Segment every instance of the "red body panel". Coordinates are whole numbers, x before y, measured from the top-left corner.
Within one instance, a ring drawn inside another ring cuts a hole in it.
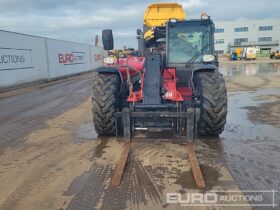
[[[125,65],[130,66],[140,71],[143,71],[144,61],[145,63],[145,58],[143,57],[134,57],[130,56],[126,58],[120,58],[119,60],[119,64],[117,60],[115,61],[115,65]],[[118,69],[121,73],[123,78],[126,79],[127,77],[127,68],[125,67],[119,67]],[[137,72],[132,70],[130,70],[130,76],[137,74]]]
[[[170,69],[165,69],[163,75],[163,87],[165,91],[166,91],[164,97],[163,95],[163,99],[172,101],[177,102],[182,102],[188,100],[192,100],[192,89],[188,87],[183,87],[177,88],[176,70],[177,69],[174,68]],[[142,82],[140,91],[133,92],[128,98],[127,102],[133,102],[142,101],[143,99],[143,92],[145,72],[142,75]]]
[[[129,96],[127,100],[129,102],[130,102],[134,103],[138,101],[142,101],[143,99],[143,95],[144,79],[144,72],[142,75],[142,80],[141,87],[139,91],[136,91],[134,92],[130,95]]]
[[[176,78],[176,69],[174,68],[170,69],[165,69],[163,75],[163,87],[165,91],[166,91],[164,97],[163,95],[163,99],[167,100],[176,101],[184,101],[184,100],[181,94],[177,91]]]
[[[192,89],[188,87],[177,87],[177,91],[180,93],[184,100],[184,101],[188,101],[192,100]]]
[[[177,102],[182,102],[188,100],[192,100],[192,89],[186,86],[184,87],[177,87],[176,69],[174,68],[170,68],[172,69],[165,69],[162,76],[163,78],[163,88],[165,92],[163,99],[172,101]],[[118,60],[116,60],[113,66],[116,66],[117,68],[120,72],[124,80],[128,79],[127,78],[127,70],[128,68],[124,66],[129,66],[134,68],[141,72],[142,72],[142,81],[140,90],[134,92],[128,97],[127,101],[132,103],[140,101],[144,100],[143,99],[143,92],[145,73],[146,69],[144,68],[145,58],[146,57],[136,57],[130,56],[126,58],[121,58]],[[131,69],[129,70],[130,76],[130,77],[137,74],[139,73],[135,71]]]

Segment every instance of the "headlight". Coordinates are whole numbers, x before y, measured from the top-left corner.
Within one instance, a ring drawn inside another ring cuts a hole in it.
[[[210,62],[214,61],[215,57],[214,55],[204,55],[203,57],[203,61],[206,62]]]
[[[201,15],[201,19],[207,20],[209,17],[205,12],[202,12]]]
[[[105,57],[103,61],[105,64],[114,64],[114,58],[112,57]]]
[[[168,20],[171,22],[174,23],[178,22],[177,21],[177,19],[176,18],[172,18]]]

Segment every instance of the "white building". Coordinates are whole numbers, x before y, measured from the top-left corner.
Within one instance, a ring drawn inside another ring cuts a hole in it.
[[[247,20],[225,21],[215,21],[215,50],[220,54],[224,54],[231,50],[236,48],[251,47],[256,47],[260,49],[260,52],[265,52],[267,53],[273,51],[280,50],[279,42],[280,38],[280,19],[273,19],[269,20]]]

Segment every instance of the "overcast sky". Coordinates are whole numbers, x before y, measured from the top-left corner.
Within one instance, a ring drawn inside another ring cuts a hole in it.
[[[70,41],[85,43],[93,43],[95,34],[101,34],[102,29],[109,28],[113,29],[115,40],[115,47],[120,48],[124,46],[133,47],[137,47],[136,36],[136,29],[143,25],[143,14],[148,4],[162,1],[140,0],[52,0],[0,0],[0,29],[59,39]],[[199,18],[201,12],[204,11],[213,18],[214,22],[220,20],[255,19],[261,19],[280,18],[280,1],[250,0],[188,0],[184,1],[178,0],[177,2],[182,4],[187,14],[187,18]]]

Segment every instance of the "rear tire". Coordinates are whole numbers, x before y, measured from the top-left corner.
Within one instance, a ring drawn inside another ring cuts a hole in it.
[[[94,73],[92,88],[92,105],[93,121],[96,132],[100,135],[114,135],[116,131],[115,118],[115,113],[117,112],[118,102],[118,95],[120,84],[119,77],[115,74],[111,74],[107,75],[99,73]]]
[[[225,85],[225,81],[221,73],[217,71],[211,72],[202,72],[196,74],[197,90],[200,96],[200,118],[198,124],[198,132],[200,135],[207,136],[219,135],[224,129],[226,123],[227,109],[227,90]]]

